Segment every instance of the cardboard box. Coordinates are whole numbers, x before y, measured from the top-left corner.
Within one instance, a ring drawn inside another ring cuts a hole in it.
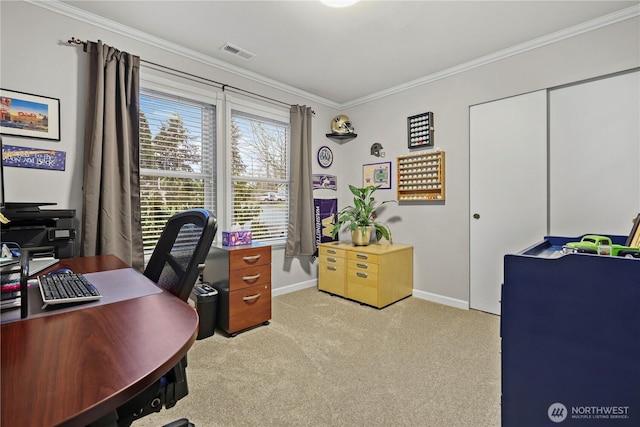
[[[237,230],[239,231],[222,232],[222,245],[227,246],[231,246],[251,244],[252,242],[252,232],[249,230]]]

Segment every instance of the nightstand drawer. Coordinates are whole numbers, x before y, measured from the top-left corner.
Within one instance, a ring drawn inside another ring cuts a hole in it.
[[[231,250],[229,253],[229,269],[233,270],[269,264],[271,263],[271,246],[265,246],[263,247],[254,247],[238,250]]]
[[[259,285],[235,291],[229,293],[229,322],[228,333],[234,333],[262,323],[271,318],[271,287],[269,283],[265,285]]]
[[[270,264],[233,270],[229,271],[229,290],[233,291],[252,286],[268,284],[271,283],[271,268]]]

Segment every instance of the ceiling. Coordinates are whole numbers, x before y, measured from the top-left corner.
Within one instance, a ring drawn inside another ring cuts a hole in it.
[[[545,40],[561,38],[565,29],[632,7],[636,16],[640,1],[362,1],[346,8],[332,8],[316,1],[62,1],[66,4],[90,13],[133,29],[186,48],[188,52],[209,57],[222,68],[241,71],[254,78],[306,93],[340,106],[454,69],[506,52],[523,50],[543,44]],[[256,55],[248,60],[220,49],[226,42]],[[110,24],[101,19],[102,26]]]

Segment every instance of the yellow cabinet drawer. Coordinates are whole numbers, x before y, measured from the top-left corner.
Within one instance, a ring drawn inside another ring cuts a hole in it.
[[[350,260],[362,261],[366,261],[370,263],[374,263],[379,264],[380,256],[376,254],[372,254],[364,252],[360,252],[356,250],[347,252],[347,259]]]
[[[345,258],[345,250],[343,249],[336,248],[324,246],[319,246],[319,254],[320,258],[322,258],[326,256]]]
[[[321,261],[319,264],[318,281],[318,289],[345,297],[345,275],[346,271],[343,258],[341,261],[334,263],[329,263]]]
[[[378,275],[359,271],[348,270],[347,274],[346,297],[367,304],[374,306],[379,306],[379,296]]]
[[[348,264],[347,266],[349,270],[356,270],[364,272],[373,273],[379,273],[379,265],[375,263],[368,262],[360,260],[348,260]]]
[[[345,267],[345,258],[343,258],[332,255],[322,256],[322,254],[319,258],[319,262],[321,263],[325,263],[329,265],[334,265],[343,267],[344,265]]]

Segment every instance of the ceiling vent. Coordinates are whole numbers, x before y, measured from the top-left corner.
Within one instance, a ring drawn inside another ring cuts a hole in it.
[[[242,49],[236,46],[229,43],[225,43],[221,48],[223,50],[229,53],[240,57],[246,60],[253,58],[253,57],[257,55],[253,53],[244,49]]]

